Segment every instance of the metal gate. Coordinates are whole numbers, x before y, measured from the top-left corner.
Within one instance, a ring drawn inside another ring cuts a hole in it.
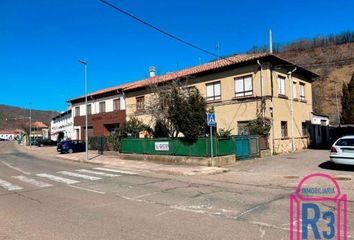
[[[237,135],[239,136],[235,136],[235,151],[236,159],[240,160],[245,159],[253,158],[255,157],[259,157],[260,155],[259,136],[255,135]]]
[[[248,136],[236,136],[235,139],[235,151],[236,159],[238,160],[245,159],[249,159],[250,157],[250,150],[249,143],[250,145],[250,140]]]

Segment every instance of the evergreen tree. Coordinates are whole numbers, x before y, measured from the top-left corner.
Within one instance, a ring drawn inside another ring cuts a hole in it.
[[[342,97],[341,101],[342,105],[341,122],[345,124],[354,124],[354,72],[349,83],[347,84],[343,83],[342,94],[343,94]]]
[[[196,88],[194,91],[186,92],[178,88],[174,88],[171,93],[171,98],[170,105],[168,111],[169,119],[175,127],[177,131],[182,133],[187,140],[192,142],[205,133],[206,115],[206,103],[204,98],[200,94]]]
[[[166,124],[163,120],[157,119],[155,123],[155,125],[154,129],[153,134],[155,138],[160,138],[169,137],[169,129],[166,125]]]

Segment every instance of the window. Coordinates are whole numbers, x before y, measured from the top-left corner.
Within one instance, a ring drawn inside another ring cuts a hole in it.
[[[284,138],[288,137],[288,132],[287,121],[281,121],[281,137]]]
[[[170,100],[170,97],[168,93],[162,93],[160,94],[160,98],[159,102],[160,100],[159,104],[160,102],[160,107],[162,110],[168,108]]]
[[[137,97],[136,100],[136,111],[143,111],[144,109],[144,96],[140,96],[142,97]]]
[[[306,122],[302,122],[302,136],[308,136],[308,133],[307,126]]]
[[[113,102],[113,111],[121,110],[120,109],[120,99],[114,99]]]
[[[221,100],[221,86],[220,82],[213,82],[215,83],[206,84],[207,90],[207,101],[220,100]]]
[[[89,104],[87,106],[87,115],[91,115],[92,113],[92,106],[93,105]]]
[[[354,139],[352,138],[344,138],[342,139],[341,139],[334,145],[339,146],[349,146],[354,147]]]
[[[237,123],[238,131],[238,135],[249,135],[249,125],[248,127],[249,121],[240,121]]]
[[[106,106],[105,102],[100,102],[99,105],[99,113],[103,113],[106,112]]]
[[[278,76],[278,91],[279,95],[285,95],[285,77]]]
[[[296,99],[297,97],[297,88],[296,90],[297,86],[297,85],[295,81],[293,83],[293,90],[292,88],[293,92],[293,99]]]
[[[80,107],[78,106],[76,107],[75,108],[75,116],[80,116]]]
[[[305,100],[305,84],[304,83],[300,83],[300,100],[303,101]]]
[[[235,78],[235,85],[234,83],[235,89],[235,97],[253,96],[253,85],[252,76],[243,76],[245,77]]]

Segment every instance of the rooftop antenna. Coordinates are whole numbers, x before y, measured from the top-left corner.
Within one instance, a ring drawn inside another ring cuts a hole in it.
[[[221,45],[219,41],[217,41],[215,46],[216,52],[217,50],[217,55],[220,56],[220,53]]]
[[[272,36],[272,31],[273,30],[269,29],[269,52],[272,53],[273,53],[273,49]]]

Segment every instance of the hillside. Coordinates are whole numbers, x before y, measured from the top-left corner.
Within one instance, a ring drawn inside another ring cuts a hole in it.
[[[314,112],[327,115],[330,117],[331,124],[337,124],[336,91],[338,95],[339,111],[341,113],[341,99],[343,82],[348,83],[354,72],[354,32],[345,32],[338,34],[319,37],[312,39],[304,39],[281,45],[275,43],[274,51],[276,54],[294,63],[304,67],[320,75],[313,83],[313,92]],[[263,52],[268,51],[267,46],[260,47],[254,47],[248,52]]]
[[[287,51],[279,53],[280,56],[309,69],[320,75],[320,76],[313,84],[313,90],[314,112],[324,114],[329,116],[332,124],[337,124],[337,114],[335,88],[338,94],[339,110],[341,113],[341,104],[342,88],[343,82],[348,83],[354,72],[354,43],[348,43],[344,44],[324,47],[319,47],[311,50],[295,51]]]
[[[22,129],[25,125],[25,123],[28,123],[29,111],[28,109],[24,109],[22,108],[9,106],[0,104],[0,130],[4,130],[20,128]],[[49,126],[51,118],[58,114],[58,112],[52,111],[32,110],[32,121],[39,121],[43,122]]]

